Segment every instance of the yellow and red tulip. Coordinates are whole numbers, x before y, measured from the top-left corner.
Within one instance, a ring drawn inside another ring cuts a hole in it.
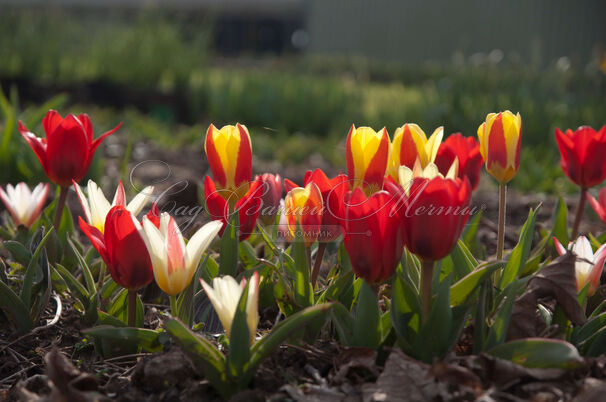
[[[142,235],[152,260],[154,276],[157,284],[168,295],[174,296],[182,292],[190,283],[199,263],[201,256],[216,236],[223,225],[221,221],[211,221],[200,228],[191,238],[186,245],[180,230],[173,217],[164,211],[160,217],[159,227],[146,216],[142,222],[143,230]]]
[[[230,125],[225,126],[220,129],[211,124],[207,131],[205,141],[205,150],[216,187],[219,192],[226,200],[235,202],[244,196],[248,191],[249,183],[252,178],[252,147],[249,133],[246,127],[237,123],[236,126]]]
[[[570,250],[576,255],[575,272],[577,291],[581,291],[589,283],[587,295],[590,296],[594,295],[600,283],[600,279],[606,259],[606,244],[602,245],[594,254],[592,249],[591,244],[585,236],[579,236],[575,242],[568,245],[568,250]],[[566,249],[554,236],[554,241],[558,254],[562,255],[566,253]]]
[[[22,225],[28,228],[37,220],[44,206],[49,191],[49,187],[48,183],[41,183],[36,186],[32,192],[25,182],[21,182],[14,187],[10,184],[7,185],[6,192],[0,187],[0,197],[12,217],[13,221],[17,226]]]
[[[519,167],[521,140],[522,121],[519,112],[515,116],[510,110],[498,113],[491,113],[487,115],[485,122],[480,125],[477,132],[480,144],[480,152],[486,163],[486,170],[492,176],[501,184],[505,184],[511,180],[517,172]]]
[[[154,188],[152,185],[145,188],[140,192],[126,205],[125,192],[122,182],[120,180],[111,205],[97,184],[90,179],[87,184],[87,197],[79,186],[74,180],[73,184],[85,216],[87,223],[95,227],[102,233],[104,232],[104,226],[107,215],[111,208],[117,205],[126,206],[124,207],[136,216],[144,208],[153,192]]]
[[[200,281],[218,316],[228,337],[230,336],[231,332],[232,323],[235,317],[238,304],[246,283],[246,279],[244,279],[238,284],[234,278],[229,276],[213,278],[211,286],[202,279]],[[251,283],[249,284],[248,295],[246,306],[246,315],[248,327],[250,334],[250,343],[253,344],[259,319],[258,309],[259,287],[259,274],[255,271],[250,279]]]
[[[77,116],[69,114],[63,119],[55,110],[50,110],[44,118],[42,124],[46,134],[46,138],[40,138],[28,130],[20,120],[18,130],[36,154],[49,180],[63,187],[69,187],[73,181],[79,182],[87,173],[95,152],[97,148],[105,138],[118,130],[121,124],[93,140],[93,125],[87,114],[81,114]]]
[[[134,215],[123,206],[117,204],[108,212],[105,223],[105,232],[101,233],[96,227],[89,225],[79,216],[79,226],[99,253],[107,266],[114,281],[120,286],[133,291],[139,289],[153,281],[153,268],[151,259],[144,240],[141,234],[143,228]]]
[[[296,238],[297,223],[308,248],[318,239],[322,222],[323,208],[323,203],[322,194],[316,183],[310,182],[304,188],[298,187],[292,189],[286,194],[285,201],[284,214],[286,217],[291,238]]]
[[[397,180],[398,176],[398,170],[400,166],[406,166],[412,169],[417,159],[419,160],[422,168],[424,168],[430,163],[434,162],[443,136],[443,127],[438,127],[428,139],[423,130],[417,124],[407,123],[396,130],[394,137],[392,151],[390,159],[390,175]]]
[[[385,127],[378,132],[369,127],[361,127],[357,128],[353,124],[347,136],[346,150],[347,174],[352,188],[360,187],[368,194],[378,191],[383,187],[384,177],[388,166],[391,144]]]

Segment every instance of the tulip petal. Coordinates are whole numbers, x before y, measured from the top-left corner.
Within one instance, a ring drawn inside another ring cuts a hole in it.
[[[19,121],[18,124],[18,129],[20,133],[35,153],[38,158],[43,169],[48,177],[47,150],[47,144],[46,140],[36,137],[36,135],[31,132]]]

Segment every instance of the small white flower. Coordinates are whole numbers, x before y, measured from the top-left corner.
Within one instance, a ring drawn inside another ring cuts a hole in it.
[[[239,285],[232,276],[225,276],[220,278],[214,278],[212,281],[212,287],[201,279],[201,283],[211,302],[229,338],[232,324],[236,312],[238,303],[247,281],[244,278]],[[259,319],[258,309],[259,277],[256,271],[251,278],[251,282],[249,286],[246,309],[247,321],[250,333],[250,344],[254,342],[257,327]]]
[[[85,215],[86,221],[91,225],[95,227],[102,233],[104,232],[104,225],[107,214],[112,207],[116,205],[121,205],[131,212],[136,215],[140,212],[147,203],[154,190],[154,186],[149,186],[145,188],[134,197],[128,205],[125,205],[125,192],[121,180],[119,184],[111,205],[97,184],[90,179],[87,184],[87,189],[88,197],[85,196],[78,184],[74,182],[74,186]]]
[[[24,182],[20,182],[14,187],[10,184],[7,185],[6,192],[0,187],[0,197],[11,215],[16,225],[23,225],[29,228],[38,218],[45,203],[49,190],[49,185],[41,183],[36,186],[32,192]]]

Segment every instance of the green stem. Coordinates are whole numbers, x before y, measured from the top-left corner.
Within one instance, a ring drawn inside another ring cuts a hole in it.
[[[421,285],[422,313],[422,322],[425,323],[429,317],[431,311],[432,293],[432,285],[433,277],[434,261],[428,261],[422,260]]]
[[[578,237],[579,229],[583,214],[587,196],[587,189],[582,188],[581,191],[579,201],[576,212],[573,227],[571,240],[573,241]]]
[[[497,260],[501,260],[503,257],[505,226],[506,204],[506,184],[500,182],[499,187],[499,210],[498,227],[497,250]]]
[[[311,271],[312,266],[311,251],[311,247],[306,246],[305,248],[306,250],[306,254],[308,266],[310,271]]]
[[[56,206],[54,221],[54,226],[56,231],[58,232],[59,227],[61,220],[62,214],[66,203],[68,191],[68,187],[61,186],[59,190],[59,197]]]
[[[106,271],[106,264],[102,262],[100,268],[98,278],[98,283],[97,287],[99,290],[100,291],[103,287]]]
[[[321,242],[318,244],[318,248],[317,250],[313,268],[311,276],[312,289],[315,289],[315,287],[321,266],[323,257],[326,247],[327,243]]]
[[[176,295],[170,295],[169,297],[170,301],[171,315],[174,317],[178,317],[178,312],[177,299]]]
[[[128,326],[131,327],[136,327],[136,320],[137,298],[137,291],[128,289]]]

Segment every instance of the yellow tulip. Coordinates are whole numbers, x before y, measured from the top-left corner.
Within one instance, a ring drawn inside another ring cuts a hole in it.
[[[367,194],[371,194],[382,189],[389,158],[390,150],[390,141],[385,127],[378,132],[369,127],[361,127],[357,128],[352,124],[346,143],[347,173],[352,188],[361,187]]]
[[[394,136],[393,145],[390,161],[390,174],[394,179],[398,178],[399,166],[406,166],[410,169],[413,168],[417,159],[419,160],[421,168],[425,168],[430,163],[434,163],[443,135],[443,127],[438,127],[428,139],[423,130],[417,124],[407,123],[397,129]]]

